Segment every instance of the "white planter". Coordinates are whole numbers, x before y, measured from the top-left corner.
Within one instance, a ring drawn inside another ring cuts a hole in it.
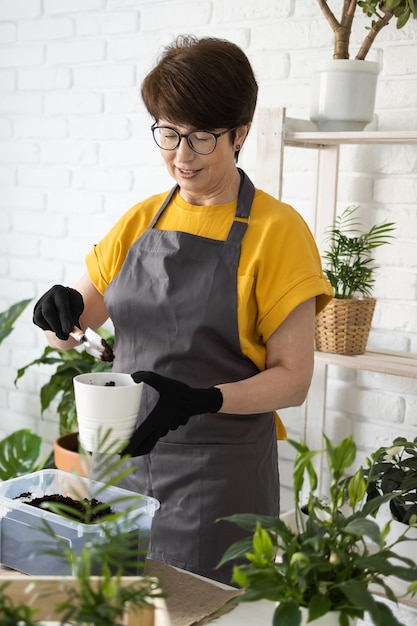
[[[315,620],[311,622],[308,622],[308,610],[302,607],[301,606],[302,617],[301,626],[339,626],[339,619],[340,613],[337,611],[332,611]],[[357,618],[349,619],[349,626],[354,626],[357,622]]]
[[[389,543],[398,539],[404,532],[406,530],[406,536],[409,540],[400,542],[393,548],[393,552],[403,557],[411,558],[415,562],[417,568],[417,528],[413,527],[409,527],[403,523],[399,522],[395,520],[391,520],[389,533],[386,541]]]
[[[321,62],[313,71],[312,76],[310,118],[318,127],[322,131],[354,131],[363,130],[373,119],[379,66],[377,62],[339,59],[330,59]]]

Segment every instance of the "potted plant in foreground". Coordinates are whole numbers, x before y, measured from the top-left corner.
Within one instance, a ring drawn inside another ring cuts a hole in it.
[[[392,22],[399,30],[406,25],[411,17],[417,18],[417,3],[413,0],[344,0],[338,3],[334,2],[329,6],[328,0],[316,0],[334,35],[333,58],[323,60],[313,72],[312,89],[312,99],[310,117],[318,126],[320,130],[361,130],[373,119],[379,64],[373,61],[365,60],[378,34]],[[350,59],[351,37],[357,13],[365,13],[369,19],[369,26],[363,29],[363,41],[355,55],[355,59]],[[338,5],[338,16],[334,9],[334,5]]]
[[[158,504],[156,500],[113,487],[118,481],[133,470],[125,466],[127,456],[107,455],[99,465],[99,481],[88,481],[84,478],[59,472],[52,487],[60,490],[60,498],[55,499],[53,493],[45,497],[41,508],[46,509],[43,514],[32,518],[32,524],[26,519],[26,536],[28,547],[24,556],[25,566],[36,570],[31,577],[8,577],[0,588],[0,623],[5,626],[20,624],[11,620],[19,617],[23,626],[34,626],[36,619],[60,619],[62,624],[113,626],[117,625],[154,626],[153,611],[155,600],[162,597],[159,583],[154,577],[136,575],[143,570],[154,507]],[[29,513],[17,504],[7,504],[2,496],[2,511],[9,507],[16,519],[19,512],[28,519]],[[38,489],[40,476],[33,474],[24,479]],[[6,550],[5,542],[11,538],[5,533],[2,538],[1,551]],[[40,486],[51,488],[49,474],[44,481]],[[9,492],[15,488],[16,482],[9,481]],[[106,434],[100,448],[105,450]]]
[[[352,355],[365,353],[376,301],[372,296],[377,266],[372,255],[375,248],[390,243],[395,229],[393,221],[374,225],[366,232],[361,231],[362,221],[356,216],[359,206],[349,206],[336,219],[334,225],[329,228],[325,234],[330,246],[323,254],[324,272],[334,290],[334,298],[316,317],[315,341],[317,351]]]
[[[327,504],[316,494],[317,478],[312,462],[315,451],[310,451],[306,445],[290,441],[297,451],[293,475],[295,509],[291,523],[275,517],[240,514],[224,518],[249,532],[250,536],[230,546],[219,565],[231,560],[241,563],[234,566],[233,580],[245,590],[236,600],[240,602],[266,599],[277,603],[272,624],[299,626],[311,621],[318,626],[322,617],[332,615],[336,625],[350,626],[367,611],[376,626],[400,626],[390,607],[373,595],[378,592],[395,602],[397,598],[390,586],[389,575],[405,581],[410,592],[417,592],[417,569],[411,559],[397,556],[394,562],[393,545],[385,543],[390,524],[381,529],[371,516],[381,503],[390,499],[391,495],[380,496],[365,503],[366,483],[361,469],[346,483],[345,472],[356,459],[356,445],[350,436],[335,446],[324,436],[328,469],[331,481]],[[300,500],[305,476],[309,477],[311,490],[307,505],[307,515],[303,514]]]

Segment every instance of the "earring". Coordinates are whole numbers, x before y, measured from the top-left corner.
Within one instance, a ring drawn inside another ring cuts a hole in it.
[[[236,152],[237,151],[241,149],[241,145],[239,144],[237,144],[235,148]]]

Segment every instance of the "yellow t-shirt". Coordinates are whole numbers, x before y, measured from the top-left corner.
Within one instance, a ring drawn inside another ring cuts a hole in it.
[[[242,242],[241,255],[238,270],[238,325],[242,352],[255,363],[260,370],[265,370],[266,342],[275,330],[299,304],[316,296],[316,311],[322,310],[334,294],[323,273],[320,257],[313,237],[306,223],[296,210],[260,190],[256,190],[251,210],[249,225]],[[87,254],[86,263],[90,278],[100,293],[104,294],[106,287],[121,269],[130,247],[146,230],[166,197],[166,192],[148,198],[128,210],[101,241]],[[186,232],[211,239],[226,240],[235,216],[236,202],[211,206],[197,206],[186,203],[177,192],[157,222],[156,228]],[[277,425],[277,438],[285,438],[285,431],[280,420]]]

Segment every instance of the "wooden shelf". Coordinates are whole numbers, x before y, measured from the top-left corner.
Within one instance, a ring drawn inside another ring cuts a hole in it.
[[[381,352],[374,349],[370,349],[362,355],[351,356],[327,353],[315,351],[315,360],[329,365],[334,365],[353,369],[370,371],[397,376],[401,376],[409,378],[417,379],[417,354],[388,351]]]
[[[307,131],[299,132],[290,130],[284,132],[284,137],[285,145],[289,146],[302,147],[319,148],[325,146],[348,144],[362,145],[393,144],[417,144],[417,131],[371,131],[349,132],[325,132]],[[296,127],[296,122],[290,125],[292,128]]]
[[[287,117],[285,109],[260,109],[258,120],[256,186],[281,200],[282,189],[284,153],[286,147],[317,149],[315,184],[313,199],[313,215],[311,227],[321,253],[324,246],[323,234],[328,226],[335,219],[338,197],[339,159],[342,145],[417,145],[417,130],[388,130],[349,132],[320,132],[311,121]],[[305,405],[303,439],[311,449],[321,449],[323,443],[322,438],[326,428],[326,409],[328,368],[332,365],[364,371],[374,372],[417,380],[417,354],[372,349],[362,355],[350,356],[325,353],[316,351],[313,377]],[[322,458],[319,454],[313,461],[321,487],[323,477]]]
[[[356,144],[356,145],[383,144],[417,144],[417,131],[371,131],[367,132],[363,131],[362,133],[350,132],[289,132],[285,134],[285,141],[286,145],[312,147],[316,148],[327,145]]]

